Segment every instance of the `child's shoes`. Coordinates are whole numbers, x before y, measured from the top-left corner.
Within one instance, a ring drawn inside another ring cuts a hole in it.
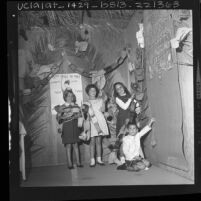
[[[68,168],[69,170],[74,169],[74,166],[68,166]]]
[[[122,164],[117,167],[117,170],[126,170],[127,168],[126,163]]]
[[[108,160],[109,165],[110,164],[114,164],[117,157],[116,158],[116,153],[115,152],[111,152],[109,155]]]
[[[96,163],[95,165],[95,160],[96,159],[92,158],[90,163],[90,167],[95,167]]]
[[[97,157],[97,164],[102,165],[100,166],[104,166],[105,165],[103,161],[102,163],[101,157]]]
[[[77,163],[77,167],[81,168],[85,167],[81,164],[78,165]]]

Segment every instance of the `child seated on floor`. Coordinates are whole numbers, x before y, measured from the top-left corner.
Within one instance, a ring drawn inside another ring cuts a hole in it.
[[[121,146],[123,137],[124,137],[127,132],[127,125],[129,121],[129,118],[125,120],[125,123],[121,128],[118,135],[117,134],[117,138],[114,144],[111,144],[107,147],[109,148],[111,152],[108,159],[109,164],[117,164],[119,166],[123,164],[124,162],[125,164],[125,158],[124,161],[119,160],[119,155],[120,155],[124,154],[122,152]]]
[[[134,122],[134,124],[136,124],[138,128],[140,127],[140,123],[137,117],[137,114],[141,111],[136,112],[136,109],[140,109],[138,107],[136,108],[135,104],[131,104],[130,109],[130,113],[129,118],[125,119],[125,122],[121,128],[118,134],[117,133],[117,138],[114,145],[109,145],[109,147],[108,147],[111,151],[109,158],[110,159],[109,162],[111,164],[116,163],[118,165],[117,169],[122,168],[121,165],[125,164],[125,158],[122,149],[122,141],[124,136],[128,133],[127,124],[130,122]],[[144,156],[141,150],[140,151],[141,155]]]
[[[131,122],[130,121],[127,125],[128,132],[126,136],[124,137],[123,138],[123,146],[122,144],[123,153],[125,157],[126,161],[125,165],[121,166],[123,167],[118,169],[127,169],[128,171],[132,171],[147,170],[151,165],[151,163],[144,158],[140,153],[141,153],[141,148],[140,141],[141,137],[147,133],[152,129],[151,127],[153,123],[155,120],[156,119],[152,118],[151,119],[147,126],[145,126],[139,133],[138,128],[135,123]]]

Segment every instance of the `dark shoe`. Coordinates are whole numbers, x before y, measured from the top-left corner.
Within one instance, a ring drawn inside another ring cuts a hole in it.
[[[123,164],[118,166],[117,169],[118,170],[126,170],[127,168],[126,163]]]
[[[102,161],[101,163],[99,162],[96,163],[101,166],[105,166],[105,165]]]
[[[148,166],[149,169],[152,165],[151,162]]]
[[[90,163],[90,167],[95,167],[96,164],[91,165]]]
[[[80,164],[78,165],[76,166],[80,168],[84,167],[82,164]]]
[[[68,166],[68,170],[69,168],[70,170],[75,168],[72,166]]]

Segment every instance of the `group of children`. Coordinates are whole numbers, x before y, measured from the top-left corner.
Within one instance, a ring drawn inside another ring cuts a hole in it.
[[[74,168],[71,157],[71,148],[74,147],[77,167],[83,167],[80,161],[78,146],[80,139],[89,141],[90,145],[90,167],[95,167],[97,164],[103,166],[105,165],[101,158],[102,146],[102,137],[110,135],[109,134],[108,124],[104,115],[105,109],[105,100],[99,96],[99,89],[93,84],[89,84],[85,90],[89,98],[80,108],[76,103],[76,98],[72,90],[66,89],[63,93],[64,104],[60,106],[56,106],[55,109],[57,112],[57,121],[62,126],[60,130],[63,144],[66,148],[66,153],[68,166],[69,170]],[[120,82],[114,83],[114,100],[118,110],[116,124],[116,142],[114,146],[116,157],[120,159],[117,169],[126,169],[130,171],[137,171],[149,168],[151,164],[144,157],[140,144],[140,138],[151,130],[154,119],[152,118],[148,124],[148,125],[139,131],[140,124],[137,120],[137,116],[140,112],[140,105],[135,99],[135,95],[131,95],[127,88]]]

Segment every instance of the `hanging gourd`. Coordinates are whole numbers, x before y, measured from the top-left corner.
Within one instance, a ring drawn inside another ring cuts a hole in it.
[[[83,52],[87,50],[88,44],[88,40],[89,42],[90,36],[89,31],[87,25],[85,25],[81,24],[80,27],[80,36],[75,42],[75,51],[77,54],[79,50],[80,51]]]

